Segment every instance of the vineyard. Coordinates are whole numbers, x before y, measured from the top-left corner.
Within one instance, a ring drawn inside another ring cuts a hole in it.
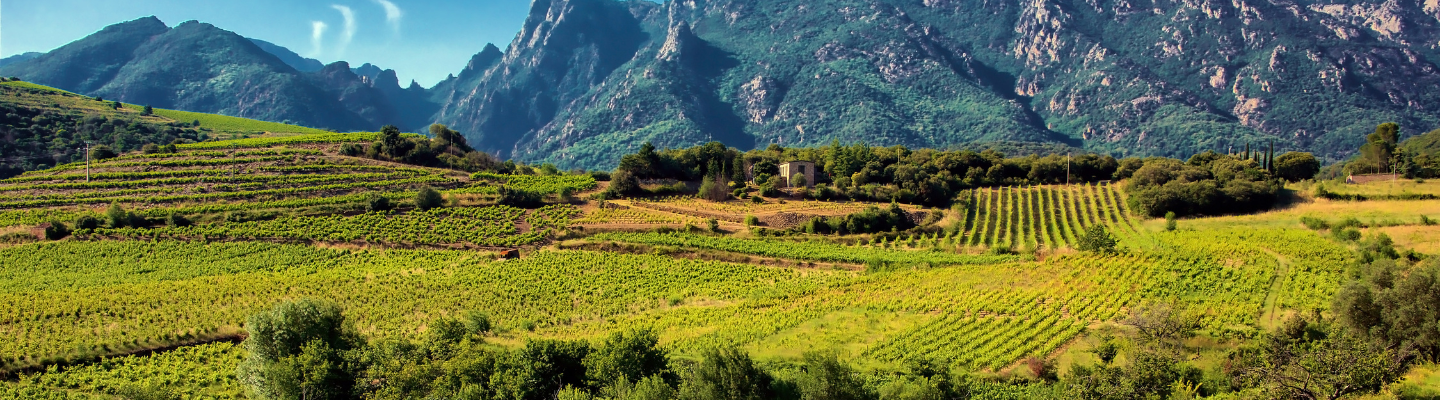
[[[569,227],[569,219],[578,211],[572,206],[564,205],[538,210],[527,216],[525,210],[506,206],[449,208],[393,214],[386,212],[373,212],[352,216],[282,216],[269,220],[238,222],[228,222],[178,227],[146,228],[102,228],[74,232],[79,236],[118,237],[156,239],[194,239],[215,238],[253,240],[288,240],[330,242],[358,242],[411,245],[470,244],[489,247],[511,247],[531,244],[542,240],[551,231]],[[521,232],[516,228],[516,221],[528,221],[536,230]]]
[[[0,243],[0,334],[0,372],[74,364],[0,383],[0,397],[48,398],[123,397],[136,388],[162,386],[190,398],[244,398],[233,372],[242,354],[234,344],[248,316],[291,298],[331,299],[345,306],[361,332],[373,339],[422,337],[435,319],[479,310],[493,318],[498,346],[514,346],[533,338],[594,339],[623,329],[652,328],[677,357],[694,358],[709,348],[738,346],[763,359],[790,360],[802,349],[839,350],[845,360],[888,369],[923,362],[975,371],[1003,372],[1029,357],[1053,357],[1097,327],[1116,322],[1136,307],[1157,301],[1183,301],[1200,315],[1201,331],[1220,338],[1253,338],[1288,310],[1324,310],[1356,260],[1353,251],[1309,230],[1285,226],[1161,231],[1133,218],[1121,192],[1111,185],[1003,187],[966,190],[949,210],[902,206],[914,229],[828,236],[792,229],[815,217],[847,216],[880,203],[772,199],[716,202],[685,196],[586,201],[600,185],[590,174],[535,175],[469,174],[337,155],[337,143],[374,140],[374,133],[317,133],[186,144],[176,153],[127,154],[86,165],[66,164],[0,181],[0,228],[13,235],[43,223],[94,218],[102,223],[74,229],[66,240]],[[1121,242],[1117,253],[1090,253],[1073,250],[1091,226],[1103,226]],[[111,225],[106,207],[118,203],[146,223]],[[425,187],[441,189],[440,203],[422,207],[417,195]],[[539,196],[540,202],[502,202],[513,193]],[[815,335],[816,331],[869,331],[866,335]],[[145,356],[124,356],[173,346],[176,350]],[[171,215],[191,216],[194,222],[170,222]]]
[[[969,206],[966,210],[963,233],[955,240],[967,246],[996,247],[1015,249],[1049,249],[1073,247],[1084,230],[1093,225],[1102,225],[1121,239],[1132,238],[1140,234],[1118,191],[1110,185],[1006,187],[973,190],[966,196]]]
[[[402,192],[425,186],[455,186],[461,182],[439,170],[372,163],[357,159],[331,156],[317,149],[279,147],[261,150],[215,151],[186,151],[170,154],[138,154],[92,162],[88,169],[84,163],[66,164],[0,181],[0,209],[103,205],[114,203],[141,206],[167,205],[179,203],[256,202],[335,196],[364,192]],[[243,139],[231,142],[207,142],[202,144],[243,142],[268,139]]]

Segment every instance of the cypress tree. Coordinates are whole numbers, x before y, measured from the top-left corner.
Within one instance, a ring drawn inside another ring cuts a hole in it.
[[[1252,155],[1249,143],[1246,143],[1245,148],[1245,155],[1244,159],[1248,159],[1247,160],[1252,158]]]

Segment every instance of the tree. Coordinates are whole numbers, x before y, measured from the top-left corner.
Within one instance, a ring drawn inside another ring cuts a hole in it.
[[[790,186],[798,188],[808,187],[809,181],[808,183],[807,179],[804,174],[795,173],[790,179]]]
[[[623,382],[628,383],[638,382],[643,378],[655,375],[665,376],[667,380],[674,380],[668,365],[668,357],[665,351],[658,346],[658,337],[653,331],[642,329],[613,333],[584,358],[587,380],[596,388]]]
[[[605,190],[605,195],[612,198],[628,196],[640,193],[641,189],[638,177],[628,169],[623,168],[619,168],[611,175],[610,186]]]
[[[460,153],[468,153],[475,150],[468,145],[467,140],[459,132],[449,129],[448,126],[441,124],[433,124],[428,128],[433,137],[432,140],[443,146],[455,147]]]
[[[863,380],[848,366],[840,362],[835,354],[827,353],[809,353],[805,355],[806,370],[799,380],[799,384],[803,399],[830,400],[854,400],[869,399],[875,397],[865,386]]]
[[[380,150],[384,155],[393,160],[398,160],[407,154],[413,145],[403,138],[399,129],[392,125],[385,125],[382,128],[377,141]]]
[[[1166,223],[1165,227],[1166,231],[1173,231],[1177,229],[1177,223],[1176,218],[1177,218],[1176,214],[1172,211],[1165,213],[1165,219]]]
[[[440,192],[430,187],[423,188],[417,193],[415,201],[416,208],[423,211],[443,206],[444,200]]]
[[[1274,162],[1274,171],[1277,176],[1291,182],[1296,182],[1313,178],[1320,171],[1320,162],[1313,154],[1304,152],[1288,152],[1277,157]]]
[[[679,390],[679,398],[687,400],[755,400],[772,399],[776,397],[772,387],[773,378],[765,371],[758,367],[748,354],[733,348],[707,351],[700,362],[687,370],[682,384]]]
[[[368,197],[366,204],[366,208],[367,212],[382,212],[391,210],[393,206],[388,198],[381,194],[376,193]]]
[[[130,221],[130,215],[117,203],[112,203],[108,209],[107,208],[106,216],[109,228],[124,228]]]
[[[248,355],[237,370],[237,378],[251,393],[251,397],[263,399],[347,399],[355,382],[355,369],[346,358],[346,353],[364,346],[364,340],[347,320],[341,307],[333,302],[313,300],[299,300],[279,304],[272,309],[252,316],[247,321],[245,327],[249,334],[244,343]]]
[[[155,154],[161,152],[161,147],[153,143],[147,143],[141,147],[141,152],[144,154]]]
[[[1116,249],[1117,241],[1108,231],[1103,225],[1096,224],[1090,226],[1081,237],[1077,246],[1078,250],[1090,252],[1105,253],[1113,253]]]
[[[1398,124],[1392,122],[1380,124],[1372,134],[1366,136],[1366,143],[1360,147],[1359,151],[1361,156],[1355,169],[1356,172],[1367,173],[1381,173],[1389,171],[1398,142],[1399,130]]]
[[[713,177],[708,175],[703,178],[699,191],[699,196],[707,200],[718,202],[728,200],[730,194],[727,187],[718,182],[719,177]]]
[[[110,147],[106,145],[100,145],[91,148],[90,157],[93,160],[101,160],[113,158],[118,156],[118,153]]]
[[[154,114],[154,110],[153,109],[150,105],[146,105],[143,109],[141,115],[144,116],[150,116]]]
[[[1408,367],[1409,358],[1404,351],[1386,347],[1364,339],[1360,336],[1332,327],[1310,326],[1295,332],[1275,332],[1264,339],[1259,349],[1239,353],[1232,357],[1230,364],[1236,375],[1269,386],[1273,393],[1283,393],[1289,398],[1314,399],[1338,399],[1361,393],[1375,393],[1392,383],[1399,381]],[[1305,331],[1315,331],[1319,334],[1313,336]]]
[[[50,224],[45,227],[43,232],[46,240],[60,240],[70,235],[71,231],[66,225],[57,221],[48,223]]]

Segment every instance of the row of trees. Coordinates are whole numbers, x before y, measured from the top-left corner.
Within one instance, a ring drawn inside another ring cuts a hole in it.
[[[764,368],[745,353],[734,349],[714,349],[695,361],[671,358],[652,330],[633,330],[615,333],[598,342],[549,340],[530,340],[521,348],[512,350],[485,344],[484,339],[492,325],[483,314],[470,313],[462,318],[442,319],[430,324],[427,335],[419,340],[392,338],[369,342],[357,332],[339,306],[325,301],[301,300],[282,304],[247,320],[246,357],[236,374],[255,399],[400,399],[423,398],[540,400],[553,399],[876,399],[881,392],[922,394],[922,398],[955,398],[963,396],[965,387],[926,363],[916,373],[877,387],[866,383],[861,375],[831,355],[811,354],[800,368],[777,370]]]
[[[990,186],[1079,183],[1128,179],[1144,170],[1144,177],[1130,187],[1143,198],[1131,205],[1156,217],[1172,211],[1182,215],[1242,212],[1266,208],[1273,204],[1282,179],[1292,181],[1312,179],[1319,170],[1319,160],[1309,153],[1291,152],[1275,157],[1273,149],[1230,155],[1207,152],[1193,157],[1187,162],[1162,157],[1117,159],[1099,154],[1030,156],[1008,158],[996,151],[941,151],[929,149],[911,150],[904,147],[872,147],[859,144],[845,146],[838,143],[818,148],[784,148],[773,144],[766,149],[743,152],[714,142],[690,148],[659,151],[647,143],[638,153],[624,156],[614,175],[615,195],[639,195],[639,179],[701,180],[709,183],[703,191],[707,198],[725,199],[726,182],[744,183],[748,172],[761,186],[762,193],[774,191],[770,178],[777,175],[779,163],[798,160],[815,161],[825,173],[816,175],[818,187],[809,193],[813,197],[895,202],[947,206],[962,189]]]

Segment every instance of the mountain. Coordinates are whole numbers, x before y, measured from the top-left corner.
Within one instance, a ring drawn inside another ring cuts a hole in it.
[[[265,41],[251,38],[250,40],[264,51],[273,55],[280,59],[284,63],[301,72],[317,72],[323,68],[324,64],[317,60],[303,57],[287,48]]]
[[[0,68],[1,74],[78,93],[135,104],[233,116],[339,130],[374,130],[385,124],[405,125],[399,110],[424,112],[424,106],[396,105],[386,92],[403,93],[397,82],[386,88],[376,88],[373,82],[363,82],[343,65],[343,73],[322,68],[311,72],[300,71],[292,63],[309,70],[314,64],[281,47],[249,39],[205,23],[190,21],[171,28],[152,16],[111,26],[36,58]],[[406,125],[406,129],[419,129],[424,125]]]
[[[774,143],[798,147],[837,141],[918,147],[953,147],[975,142],[1036,142],[1064,144],[1123,156],[1164,155],[1184,157],[1205,149],[1222,151],[1272,141],[1284,149],[1310,150],[1331,161],[1349,156],[1378,122],[1394,121],[1423,131],[1439,125],[1440,97],[1428,89],[1438,82],[1434,61],[1440,41],[1440,5],[1398,1],[1188,0],[823,0],[819,1],[701,0],[672,1],[536,0],[521,31],[497,61],[487,47],[460,74],[439,84],[431,97],[442,104],[436,120],[449,124],[489,151],[567,166],[604,166],[646,141],[673,148],[714,139],[744,148]]]
[[[945,148],[1002,145],[1006,148],[1081,149],[1123,156],[1187,156],[1206,150],[1227,151],[1274,142],[1280,151],[1307,150],[1331,162],[1350,156],[1376,124],[1394,121],[1416,133],[1440,127],[1440,93],[1427,89],[1440,84],[1440,3],[1394,0],[682,0],[535,0],[521,29],[506,48],[487,44],[460,70],[432,88],[401,86],[393,71],[366,64],[356,67],[332,64],[307,73],[315,64],[208,25],[191,22],[170,29],[153,17],[119,24],[39,57],[0,68],[0,73],[78,92],[129,101],[339,129],[395,124],[412,131],[436,121],[461,131],[478,149],[531,162],[552,162],[562,167],[608,168],[647,141],[662,147],[682,147],[712,141],[747,149],[772,144],[810,146],[841,142]]]
[[[27,52],[0,59],[0,67],[32,59],[44,54],[39,52]]]

